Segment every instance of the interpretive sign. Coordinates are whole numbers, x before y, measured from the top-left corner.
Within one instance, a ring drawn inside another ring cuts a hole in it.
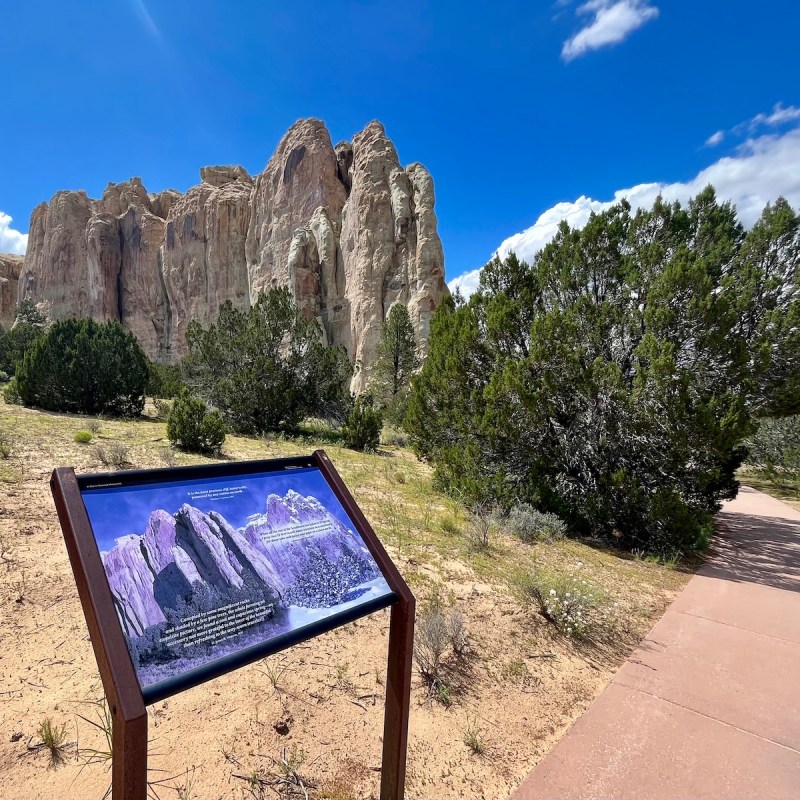
[[[55,470],[51,484],[115,726],[113,797],[137,800],[146,793],[146,705],[377,610],[392,605],[384,746],[382,798],[403,797],[413,628],[414,598],[323,451],[307,457],[170,469],[76,476],[71,469]],[[144,746],[132,734],[144,730]]]
[[[189,473],[153,484],[123,474],[110,481],[106,475],[78,479],[121,625],[146,703],[233,667],[353,617],[390,604],[395,597],[366,545],[317,466],[272,470],[262,464],[252,473],[193,476]]]

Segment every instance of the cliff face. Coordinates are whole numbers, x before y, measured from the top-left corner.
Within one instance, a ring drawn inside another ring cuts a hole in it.
[[[0,324],[7,330],[13,325],[17,298],[18,281],[23,262],[23,256],[8,254],[0,254]]]
[[[215,320],[222,301],[246,309],[264,289],[288,285],[304,315],[319,319],[327,343],[345,345],[352,360],[361,365],[354,388],[365,386],[383,322],[394,302],[407,304],[423,354],[426,348],[430,317],[446,291],[442,248],[436,229],[432,176],[419,163],[403,169],[381,124],[373,121],[352,141],[333,146],[323,122],[302,119],[290,128],[262,173],[252,179],[242,167],[206,167],[201,170],[201,183],[182,195],[172,190],[149,195],[138,178],[108,186],[100,200],[89,199],[84,192],[60,192],[32,212],[28,249],[19,281],[19,297],[47,303],[53,317],[91,316],[99,320],[117,319],[137,336],[150,358],[172,363],[185,354],[185,327],[192,318],[206,325]]]

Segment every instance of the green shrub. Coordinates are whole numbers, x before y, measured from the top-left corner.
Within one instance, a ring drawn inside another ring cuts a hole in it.
[[[382,415],[373,405],[372,398],[368,395],[363,396],[356,398],[344,428],[344,437],[345,445],[349,448],[362,451],[374,451],[378,448],[382,423]]]
[[[225,426],[221,415],[215,410],[208,410],[204,401],[189,394],[188,390],[184,389],[181,394],[174,402],[167,421],[167,434],[170,441],[174,446],[185,451],[208,454],[218,454],[225,438]]]
[[[524,575],[517,580],[517,586],[525,600],[534,602],[542,615],[562,633],[574,639],[587,638],[610,610],[604,603],[597,589],[590,582],[576,574],[569,576],[538,568],[530,574]]]
[[[96,447],[96,454],[101,463],[105,466],[112,467],[119,469],[125,469],[131,465],[130,454],[129,448],[121,442],[111,442]]]
[[[566,524],[555,514],[537,511],[533,506],[525,503],[520,503],[512,507],[506,518],[502,520],[506,530],[524,542],[551,541],[561,539],[566,535]]]
[[[27,351],[38,338],[43,334],[46,321],[39,311],[28,301],[24,301],[17,308],[18,316],[12,329],[6,332],[0,325],[0,371],[9,375],[13,374]],[[29,314],[25,311],[24,304],[33,307],[33,313]]]
[[[10,437],[5,433],[0,430],[0,459],[8,459],[11,455],[12,450]],[[0,548],[0,554],[2,554],[2,548]]]
[[[20,396],[18,384],[16,377],[7,383],[3,389],[3,396],[6,403],[10,405],[22,405],[22,400]]]
[[[93,436],[91,432],[87,430],[79,430],[75,435],[73,440],[77,443],[84,444],[88,443],[92,440]]]
[[[40,338],[36,340],[27,352],[17,372],[19,394],[24,404],[50,410],[94,415],[102,413],[113,416],[130,417],[140,414],[144,405],[144,394],[148,375],[146,358],[135,337],[114,320],[100,324],[90,319],[67,319],[56,323]]]
[[[381,437],[381,444],[388,446],[393,446],[403,448],[408,445],[408,435],[404,432],[390,426],[384,428]]]
[[[221,305],[217,321],[206,329],[194,320],[188,324],[186,338],[189,352],[183,363],[188,383],[194,392],[219,410],[232,430],[248,435],[260,435],[273,431],[295,432],[303,418],[314,417],[342,423],[350,406],[349,385],[353,371],[346,352],[342,347],[324,347],[318,321],[304,319],[287,288],[277,288],[261,295],[247,311],[236,310],[230,301]]]
[[[800,479],[800,414],[779,418],[766,418],[760,420],[758,429],[745,443],[748,448],[747,464],[763,472],[768,479],[775,481]]]
[[[444,533],[454,535],[460,532],[458,522],[452,515],[445,515],[440,522],[440,528]]]
[[[169,399],[155,398],[153,402],[157,417],[160,419],[168,419],[170,413],[173,406],[173,401]]]
[[[180,366],[148,362],[148,382],[146,392],[149,397],[169,400],[178,397],[185,386],[182,376]]]
[[[7,383],[10,379],[8,373],[3,370],[0,370],[0,383]]]

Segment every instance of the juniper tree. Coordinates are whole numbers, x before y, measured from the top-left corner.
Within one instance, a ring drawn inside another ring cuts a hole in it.
[[[219,410],[232,429],[247,434],[262,434],[269,431],[293,430],[305,416],[317,416],[342,422],[350,407],[349,383],[352,371],[346,352],[340,347],[324,347],[317,321],[302,318],[287,288],[278,288],[262,294],[250,309],[243,311],[235,309],[229,300],[221,306],[217,321],[206,328],[193,320],[186,329],[189,353],[183,364],[187,381],[197,394]]]
[[[725,290],[733,300],[736,318],[734,329],[747,348],[750,369],[747,390],[751,406],[758,415],[784,415],[800,413],[800,268],[800,219],[783,197],[778,199],[774,205],[767,205],[760,218],[746,236],[725,284]]]
[[[29,298],[20,302],[15,308],[15,321],[11,329],[5,332],[0,325],[0,369],[6,373],[13,374],[27,351],[38,338],[43,335],[47,324],[47,318]]]
[[[135,337],[115,321],[99,323],[91,319],[69,319],[56,322],[28,348],[17,372],[18,391],[23,403],[48,410],[120,416],[136,416],[144,407],[144,393],[148,378],[147,360]]]
[[[730,203],[718,203],[710,187],[683,207],[658,199],[652,209],[632,213],[625,201],[591,218],[582,231],[562,223],[555,238],[528,265],[513,257],[492,260],[482,271],[479,290],[463,308],[444,303],[432,322],[429,357],[415,381],[409,406],[408,429],[417,452],[434,462],[438,482],[466,499],[523,500],[568,519],[574,529],[615,536],[629,546],[684,550],[702,544],[719,501],[736,493],[735,472],[745,453],[740,441],[752,430],[751,411],[781,403],[787,408],[798,374],[796,341],[798,302],[795,291],[796,221],[782,202],[765,212],[764,222],[746,236]],[[755,275],[743,292],[743,274]]]
[[[376,349],[376,359],[373,366],[373,377],[371,383],[371,390],[384,414],[389,420],[398,424],[402,423],[411,376],[419,364],[413,327],[406,306],[396,303],[391,309],[383,326],[380,340]]]

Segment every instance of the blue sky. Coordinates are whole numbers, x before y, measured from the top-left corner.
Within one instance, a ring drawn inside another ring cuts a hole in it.
[[[647,204],[660,189],[681,199],[708,176],[739,205],[754,208],[781,193],[800,206],[800,71],[797,58],[800,5],[786,0],[756,3],[739,0],[561,0],[517,2],[292,2],[109,0],[5,0],[0,31],[3,65],[0,137],[0,250],[22,250],[32,208],[61,188],[84,189],[98,197],[106,183],[140,175],[150,192],[172,187],[183,190],[198,182],[201,165],[240,163],[252,173],[262,170],[284,131],[299,117],[316,116],[326,121],[333,140],[348,139],[375,117],[383,122],[403,162],[421,161],[432,171],[449,281],[467,272],[463,287],[474,285],[475,272],[510,236],[528,230],[511,244],[528,256],[544,241],[555,219],[565,215],[577,224],[621,190]]]
[[[352,524],[322,475],[315,467],[254,476],[227,477],[211,480],[207,479],[161,484],[155,487],[143,486],[90,490],[82,494],[100,551],[109,551],[117,538],[131,534],[142,535],[152,511],[161,509],[173,514],[186,502],[204,512],[217,511],[234,527],[242,527],[250,515],[265,513],[268,494],[276,494],[282,497],[292,489],[305,496],[314,496],[349,529],[353,530]],[[229,497],[209,499],[196,495],[204,490],[236,489],[244,486],[243,491]]]

